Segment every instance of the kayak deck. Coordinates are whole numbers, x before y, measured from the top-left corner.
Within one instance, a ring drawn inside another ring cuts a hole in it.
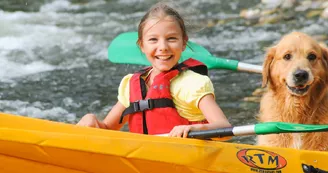
[[[128,173],[149,173],[153,172],[164,173],[170,172],[175,173],[200,173],[261,172],[302,172],[302,164],[310,165],[324,170],[328,170],[328,165],[325,163],[328,158],[328,153],[324,152],[255,146],[249,145],[191,139],[172,138],[137,134],[126,132],[115,131],[90,128],[55,122],[0,113],[0,172],[8,172],[12,173],[25,172],[29,172],[40,173],[45,171],[49,172],[80,173],[80,172],[95,173],[121,172]]]

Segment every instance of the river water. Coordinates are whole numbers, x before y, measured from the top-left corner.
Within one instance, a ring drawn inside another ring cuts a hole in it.
[[[107,48],[112,39],[121,32],[136,31],[139,20],[151,5],[157,1],[151,0],[34,0],[0,0],[0,111],[15,114],[69,123],[75,123],[86,113],[95,113],[102,119],[117,100],[117,88],[122,77],[126,74],[135,71],[142,66],[114,64],[107,60]],[[325,33],[328,28],[328,21],[318,18],[307,19],[302,15],[295,15],[293,20],[280,22],[274,24],[252,25],[238,17],[241,10],[255,6],[261,0],[192,0],[180,0],[174,4],[180,9],[190,26],[189,39],[205,47],[214,55],[238,60],[248,63],[262,65],[265,48],[271,45],[283,35],[293,30],[303,31],[310,34]],[[210,75],[215,87],[217,101],[233,125],[243,125],[256,123],[255,116],[259,107],[258,103],[244,101],[244,97],[250,96],[255,89],[261,87],[261,75],[252,73],[245,73],[222,70],[211,70]],[[254,143],[254,136],[234,138],[233,142]]]

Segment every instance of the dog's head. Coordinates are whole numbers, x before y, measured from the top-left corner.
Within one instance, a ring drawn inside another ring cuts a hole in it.
[[[317,84],[321,84],[325,85],[328,81],[328,55],[327,48],[322,46],[308,35],[300,32],[292,32],[281,39],[278,44],[268,49],[265,60],[264,60],[262,76],[263,77],[262,86],[265,87],[269,83],[270,89],[283,89],[296,96],[304,96]]]

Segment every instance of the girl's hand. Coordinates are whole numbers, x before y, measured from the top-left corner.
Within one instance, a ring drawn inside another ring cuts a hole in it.
[[[103,121],[99,121],[96,116],[97,115],[92,114],[88,114],[84,115],[81,119],[77,124],[77,125],[82,126],[98,128],[105,129],[115,130],[119,130],[124,124],[124,123],[128,121],[128,115],[127,117],[123,119],[123,123],[120,124],[120,118],[122,114],[125,109],[125,107],[118,101],[113,107],[106,117]]]
[[[88,114],[84,115],[81,119],[77,124],[77,125],[82,126],[90,127],[99,128],[99,124],[98,126],[99,123],[96,117],[96,115],[92,114]]]
[[[169,134],[170,137],[177,137],[182,138],[180,137],[187,138],[187,136],[190,130],[191,131],[195,131],[204,130],[204,125],[202,124],[196,124],[192,125],[183,125],[175,126],[171,131]]]

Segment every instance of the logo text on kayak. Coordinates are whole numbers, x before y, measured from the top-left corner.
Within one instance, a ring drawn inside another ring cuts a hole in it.
[[[251,170],[257,172],[256,170],[261,170],[265,172],[267,172],[263,170],[270,170],[275,172],[278,173],[282,171],[274,171],[275,170],[279,170],[283,168],[287,165],[287,162],[285,158],[273,152],[260,149],[243,149],[237,152],[237,158],[243,163],[252,168]]]

